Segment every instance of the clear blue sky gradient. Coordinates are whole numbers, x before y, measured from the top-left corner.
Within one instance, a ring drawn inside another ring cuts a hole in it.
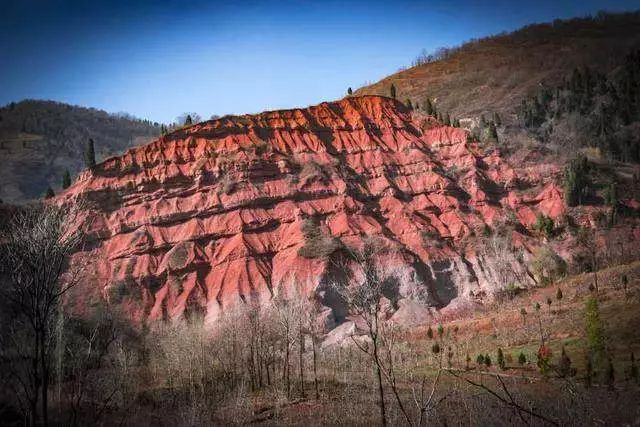
[[[336,1],[232,1],[228,2],[137,0],[0,0],[0,105],[26,98],[48,99],[124,113],[168,123],[181,113],[194,111],[205,117],[215,114],[244,113],[309,105],[342,97],[349,86],[356,88],[367,82],[374,82],[408,64],[424,49],[455,45],[469,39],[516,29],[526,24],[583,15],[604,9],[614,11],[640,9],[640,1],[609,0],[605,1],[587,0],[576,1],[548,0],[522,2],[510,0],[344,2]]]

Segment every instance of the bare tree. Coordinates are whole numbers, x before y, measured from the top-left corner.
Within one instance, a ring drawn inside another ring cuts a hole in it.
[[[370,357],[375,369],[380,405],[381,424],[386,425],[386,409],[384,398],[383,379],[387,382],[400,411],[408,425],[422,425],[427,414],[435,408],[441,400],[433,400],[439,382],[441,366],[432,385],[431,392],[427,395],[426,391],[427,381],[426,377],[422,378],[420,392],[413,389],[413,399],[418,411],[418,419],[413,418],[406,403],[401,398],[399,372],[396,363],[399,346],[404,337],[402,328],[384,319],[386,313],[383,307],[383,302],[394,282],[406,280],[408,271],[402,262],[397,262],[400,254],[377,239],[367,239],[361,251],[348,250],[349,256],[340,268],[347,273],[351,268],[348,264],[355,266],[355,274],[347,274],[349,280],[332,285],[335,290],[345,302],[350,310],[363,322],[368,341],[362,341],[352,336],[355,346]],[[386,257],[386,262],[381,261],[380,256]]]
[[[365,323],[366,333],[371,342],[372,349],[365,343],[360,343],[356,338],[352,337],[354,343],[362,351],[370,356],[375,368],[381,419],[382,425],[387,425],[382,374],[382,364],[380,350],[381,343],[380,332],[380,320],[382,310],[381,301],[383,294],[383,282],[380,277],[375,258],[377,251],[374,242],[366,242],[361,251],[351,250],[346,262],[337,267],[346,272],[350,271],[349,261],[354,261],[360,271],[361,279],[350,284],[342,282],[333,283],[333,288],[340,297],[344,300],[348,307],[352,311]]]
[[[1,275],[7,283],[0,290],[3,301],[9,314],[9,325],[3,328],[0,338],[3,349],[2,356],[6,363],[11,363],[14,392],[31,424],[48,425],[48,395],[55,337],[53,331],[63,295],[75,284],[76,275],[67,270],[69,257],[79,244],[82,233],[68,229],[67,223],[73,225],[78,209],[45,204],[31,206],[17,213],[13,218],[7,232],[0,237],[0,255]]]

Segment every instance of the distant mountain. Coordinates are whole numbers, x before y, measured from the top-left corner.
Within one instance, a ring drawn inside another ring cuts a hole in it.
[[[497,111],[505,125],[523,126],[521,105],[523,100],[538,95],[541,89],[555,88],[572,75],[576,68],[589,67],[593,73],[609,74],[622,65],[626,57],[640,46],[640,12],[619,14],[601,13],[594,17],[559,20],[550,23],[529,25],[512,33],[498,35],[468,42],[457,48],[441,49],[431,55],[423,55],[416,60],[417,65],[387,77],[376,83],[356,90],[355,95],[375,94],[389,96],[392,83],[395,87],[398,100],[402,102],[410,101],[422,109],[429,98],[440,112],[461,119],[473,119],[472,124],[477,124],[481,113],[490,118]]]
[[[148,142],[160,134],[160,124],[142,120],[126,115],[111,114],[97,109],[80,107],[51,101],[26,100],[21,102],[8,104],[0,109],[0,199],[6,202],[20,202],[41,197],[49,185],[57,192],[60,188],[63,174],[68,169],[73,179],[84,166],[84,153],[87,142],[92,138],[95,142],[97,161],[120,153],[130,147]]]

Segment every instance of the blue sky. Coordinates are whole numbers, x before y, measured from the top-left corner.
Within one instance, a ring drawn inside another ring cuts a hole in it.
[[[341,97],[349,86],[356,88],[367,82],[374,82],[408,64],[424,49],[458,44],[468,39],[516,29],[526,24],[583,15],[605,9],[614,11],[640,9],[640,1],[607,0],[556,1],[384,1],[353,2],[327,1],[231,1],[127,0],[0,0],[0,105],[26,98],[49,99],[103,109],[112,112],[125,112],[158,121],[169,122],[183,112],[194,111],[205,117],[215,114],[242,113],[309,105]]]

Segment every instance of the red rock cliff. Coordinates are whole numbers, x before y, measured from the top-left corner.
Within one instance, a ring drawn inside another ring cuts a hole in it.
[[[323,242],[358,246],[368,236],[377,236],[400,249],[401,261],[411,273],[396,295],[398,311],[444,305],[491,292],[492,270],[483,266],[467,242],[482,230],[509,216],[530,225],[539,209],[554,217],[563,212],[561,192],[554,185],[535,182],[525,198],[517,190],[519,177],[497,152],[484,152],[465,130],[442,125],[432,118],[412,113],[395,100],[366,95],[306,108],[227,117],[201,123],[165,136],[99,164],[92,173],[87,171],[60,197],[65,200],[85,199],[92,203],[86,217],[91,229],[87,248],[74,258],[88,266],[82,285],[75,295],[78,302],[97,296],[126,307],[134,318],[142,320],[181,316],[199,310],[212,320],[228,307],[251,300],[265,301],[282,287],[297,286],[310,293],[321,287],[329,268],[325,257],[308,243],[310,227],[321,234]]]

